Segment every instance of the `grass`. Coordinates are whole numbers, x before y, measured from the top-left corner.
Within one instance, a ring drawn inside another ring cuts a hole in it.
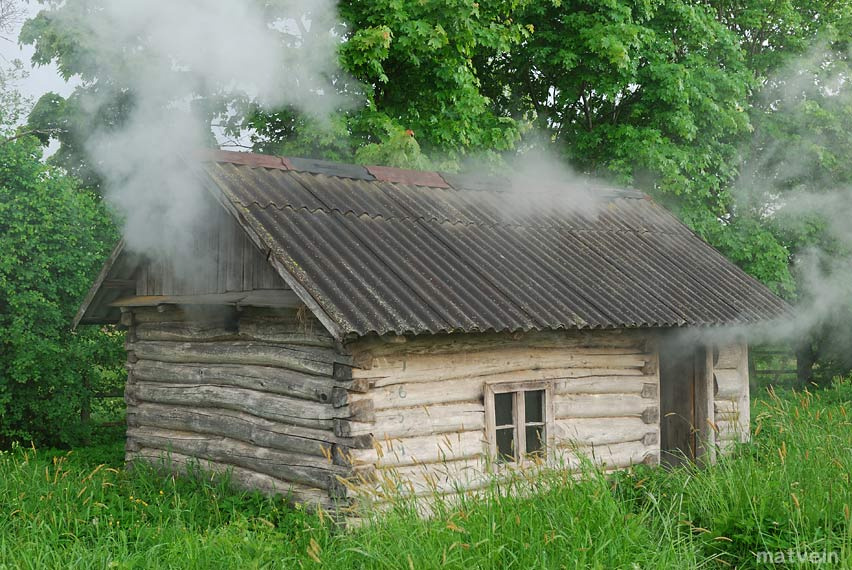
[[[815,561],[799,564],[797,555],[829,552],[841,567],[852,568],[852,481],[852,424],[849,417],[852,386],[847,382],[818,393],[768,393],[756,399],[753,411],[754,440],[707,469],[681,468],[672,471],[639,467],[609,476],[591,469],[578,481],[557,469],[494,484],[481,495],[450,504],[436,499],[434,517],[423,520],[405,500],[361,529],[342,531],[328,516],[287,507],[284,499],[229,491],[226,481],[212,480],[200,473],[193,479],[167,479],[150,470],[124,471],[120,444],[106,444],[69,453],[19,449],[0,454],[0,568],[501,568],[760,568],[755,552],[792,552],[793,558],[773,567],[836,567]]]

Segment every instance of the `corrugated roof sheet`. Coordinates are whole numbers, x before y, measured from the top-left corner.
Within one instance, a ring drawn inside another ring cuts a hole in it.
[[[633,192],[609,197],[593,216],[558,208],[536,212],[507,205],[508,194],[490,189],[499,185],[482,179],[286,159],[274,159],[234,153],[217,153],[206,162],[204,175],[211,190],[227,198],[243,223],[268,244],[263,243],[298,284],[338,327],[340,335],[395,334],[597,328],[744,325],[784,315],[788,305],[697,237],[659,205]]]

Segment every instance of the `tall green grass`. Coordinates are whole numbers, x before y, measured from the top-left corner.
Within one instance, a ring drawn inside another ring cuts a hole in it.
[[[211,479],[199,471],[194,478],[174,480],[143,468],[129,474],[121,466],[121,451],[118,446],[59,453],[20,448],[0,455],[0,568],[585,568],[759,568],[756,551],[833,552],[843,567],[852,568],[852,528],[850,524],[852,457],[851,386],[847,381],[821,393],[770,393],[756,399],[753,411],[755,439],[706,469],[686,467],[673,470],[640,467],[608,475],[589,467],[581,479],[558,470],[543,470],[496,482],[479,494],[452,501],[434,498],[432,518],[421,518],[413,504],[404,500],[358,529],[344,530],[326,514],[289,508],[285,499],[229,491],[226,481]],[[826,565],[793,563],[789,567],[831,567]]]

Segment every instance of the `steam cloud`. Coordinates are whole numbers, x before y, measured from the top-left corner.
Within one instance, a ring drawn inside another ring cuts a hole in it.
[[[175,264],[187,271],[193,234],[206,217],[198,184],[183,161],[187,154],[210,144],[210,114],[199,104],[218,96],[226,100],[253,101],[269,110],[290,106],[321,118],[343,103],[330,86],[337,71],[337,40],[331,30],[338,23],[334,0],[302,0],[261,2],[225,0],[147,0],[138,3],[119,0],[91,0],[57,10],[59,21],[84,38],[84,51],[98,68],[99,75],[124,88],[132,98],[130,115],[120,128],[99,131],[90,141],[87,149],[106,183],[106,197],[124,219],[127,248],[154,256],[167,251],[177,255]],[[105,102],[95,97],[86,103],[93,116],[100,112]],[[241,112],[231,105],[230,114]]]
[[[849,306],[852,292],[852,190],[846,181],[839,182],[831,177],[818,175],[826,171],[817,162],[847,155],[842,138],[838,139],[832,131],[842,131],[851,125],[832,125],[828,130],[808,116],[816,109],[812,102],[820,101],[834,110],[852,108],[852,92],[845,54],[833,53],[824,46],[819,46],[781,71],[768,82],[762,94],[764,107],[783,114],[790,129],[783,138],[776,138],[770,133],[758,133],[753,143],[758,151],[752,161],[745,163],[735,194],[739,206],[759,213],[765,221],[773,223],[783,230],[801,232],[811,225],[820,227],[825,238],[820,245],[797,252],[793,268],[799,282],[798,299],[792,318],[751,329],[745,333],[755,342],[798,344],[809,337],[811,333],[836,318],[847,318],[837,309]]]

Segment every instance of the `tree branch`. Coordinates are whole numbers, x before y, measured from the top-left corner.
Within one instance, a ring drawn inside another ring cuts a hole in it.
[[[0,145],[5,145],[28,136],[40,134],[45,135],[52,135],[67,132],[66,129],[34,129],[20,132],[15,135],[6,138],[0,141]]]
[[[586,83],[582,82],[580,89],[580,96],[582,104],[583,111],[586,119],[588,131],[590,132],[593,130],[593,126],[591,114],[586,93]]]
[[[18,23],[25,13],[24,9],[18,0],[0,0],[0,31],[7,32],[11,31],[14,26]]]

